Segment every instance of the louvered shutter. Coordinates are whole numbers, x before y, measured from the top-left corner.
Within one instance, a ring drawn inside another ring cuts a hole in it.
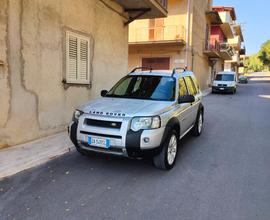
[[[89,60],[89,53],[90,55],[89,46],[90,40],[87,38],[83,36],[69,32],[67,32],[66,36],[66,82],[68,83],[85,84],[89,84],[90,82]]]
[[[84,40],[80,40],[80,52],[79,57],[80,55],[79,64],[79,72],[78,76],[79,80],[83,81],[87,81],[88,79],[88,41]]]
[[[78,65],[77,54],[78,43],[77,38],[74,37],[69,35],[68,37],[67,48],[68,46],[67,53],[67,83],[74,82],[77,80],[77,69]]]

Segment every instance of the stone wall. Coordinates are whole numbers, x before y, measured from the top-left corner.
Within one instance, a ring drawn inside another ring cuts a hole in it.
[[[0,58],[5,64],[0,66],[0,147],[21,143],[64,130],[71,119],[73,110],[80,104],[99,96],[100,90],[110,88],[119,78],[127,73],[128,39],[128,29],[124,26],[122,17],[108,8],[100,0],[48,0],[44,1],[32,0],[0,0]],[[68,86],[61,83],[65,75],[65,34],[67,30],[89,36],[91,40],[91,74],[92,82],[91,86],[74,85]],[[122,10],[119,5],[108,1],[115,9]]]

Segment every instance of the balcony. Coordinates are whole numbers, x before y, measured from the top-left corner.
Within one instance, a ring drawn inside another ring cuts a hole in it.
[[[211,24],[214,25],[221,25],[222,23],[222,21],[220,17],[218,12],[214,11],[207,11],[206,13],[206,17]]]
[[[222,22],[221,27],[222,30],[224,34],[227,38],[232,38],[234,37],[233,28],[232,26],[233,22],[230,12],[225,12],[225,11],[223,12],[219,12],[219,15]]]
[[[219,56],[220,50],[220,45],[216,39],[210,39],[205,42],[204,49],[204,54],[211,58],[220,58],[220,54]]]
[[[227,43],[221,43],[220,46],[220,57],[225,60],[232,60],[232,58],[235,54],[234,49]]]
[[[244,37],[242,31],[241,25],[237,24],[234,24],[233,28],[234,28],[236,35],[240,37],[241,42],[244,42]]]
[[[240,58],[239,53],[235,52],[233,56],[232,55],[232,59],[227,61],[227,62],[238,65],[240,64]]]
[[[155,27],[148,27],[130,28],[129,40],[129,44],[158,44],[156,43],[170,44],[172,43],[180,45],[185,44],[186,32],[184,26],[180,25],[165,25],[167,26]]]
[[[239,53],[241,55],[246,55],[246,48],[244,47],[242,47]]]
[[[240,36],[236,36],[233,38],[229,38],[228,41],[229,45],[233,47],[235,50],[240,51],[241,49],[241,40]]]
[[[132,19],[133,18],[138,19],[155,18],[166,17],[168,12],[167,11],[167,0],[113,0],[122,6]]]

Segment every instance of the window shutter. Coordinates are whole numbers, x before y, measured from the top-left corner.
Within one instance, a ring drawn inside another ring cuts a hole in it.
[[[89,50],[89,45],[90,41],[89,38],[84,37],[74,33],[68,32],[66,34],[66,82],[68,83],[85,84],[90,84],[89,58],[90,51]]]
[[[86,81],[88,80],[88,47],[88,41],[84,40],[81,40],[80,43],[80,53],[79,68],[79,72],[78,76],[79,80]]]
[[[68,56],[68,63],[67,68],[68,66],[67,73],[67,81],[70,82],[76,81],[77,77],[77,69],[78,65],[77,56],[77,51],[78,45],[77,38],[70,36],[68,38],[68,48],[67,52]]]

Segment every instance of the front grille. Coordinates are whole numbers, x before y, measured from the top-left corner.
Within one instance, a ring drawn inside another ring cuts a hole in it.
[[[227,84],[218,84],[219,87],[227,87]]]
[[[85,124],[89,126],[101,127],[108,128],[120,129],[122,124],[122,122],[105,121],[99,120],[89,119],[85,119]]]

